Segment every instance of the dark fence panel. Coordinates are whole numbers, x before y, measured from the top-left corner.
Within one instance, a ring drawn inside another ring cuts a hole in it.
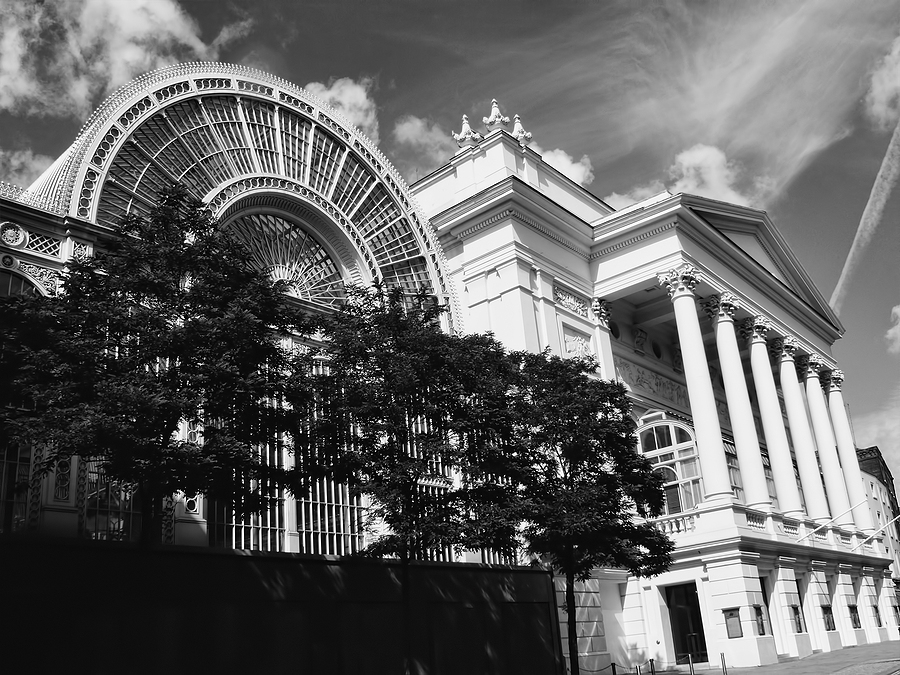
[[[460,564],[412,564],[408,576],[408,605],[403,604],[402,567],[394,561],[330,560],[306,556],[179,548],[144,551],[129,546],[98,543],[6,539],[0,543],[0,672],[73,673],[97,675],[226,673],[378,675],[403,674],[404,653],[409,650],[420,675],[557,675],[563,671],[554,595],[549,574],[541,570]]]

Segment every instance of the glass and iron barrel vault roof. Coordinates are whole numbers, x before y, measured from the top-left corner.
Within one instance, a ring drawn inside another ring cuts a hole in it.
[[[225,226],[236,227],[261,263],[280,277],[296,280],[298,297],[330,306],[339,300],[343,281],[365,283],[377,279],[410,292],[424,288],[451,306],[451,321],[458,316],[443,255],[430,224],[415,203],[403,179],[370,140],[332,108],[301,88],[258,70],[230,64],[186,63],[155,71],[134,80],[109,97],[92,115],[71,147],[27,190],[29,198],[53,211],[109,227],[126,213],[147,214],[164,186],[178,181],[209,205]]]

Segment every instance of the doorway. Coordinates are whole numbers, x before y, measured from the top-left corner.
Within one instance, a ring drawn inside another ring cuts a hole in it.
[[[676,663],[688,663],[689,658],[694,662],[708,662],[708,655],[702,622],[699,599],[695,582],[685,584],[666,587],[666,599],[672,632]]]

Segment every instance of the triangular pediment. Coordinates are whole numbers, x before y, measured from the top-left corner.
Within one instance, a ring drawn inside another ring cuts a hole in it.
[[[724,203],[683,194],[683,204],[751,259],[763,270],[836,324],[840,325],[838,319],[781,234],[764,211]]]

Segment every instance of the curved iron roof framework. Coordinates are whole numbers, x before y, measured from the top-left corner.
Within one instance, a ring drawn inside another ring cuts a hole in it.
[[[237,228],[260,262],[278,276],[296,281],[298,296],[317,304],[333,305],[340,300],[342,280],[363,283],[378,280],[409,292],[425,289],[451,305],[451,326],[455,307],[442,253],[431,226],[413,199],[402,178],[369,139],[333,109],[301,88],[255,69],[220,63],[185,63],[139,77],[113,94],[94,112],[71,147],[27,191],[28,199],[60,214],[110,226],[127,213],[147,214],[164,186],[178,181],[207,203],[225,225]]]

